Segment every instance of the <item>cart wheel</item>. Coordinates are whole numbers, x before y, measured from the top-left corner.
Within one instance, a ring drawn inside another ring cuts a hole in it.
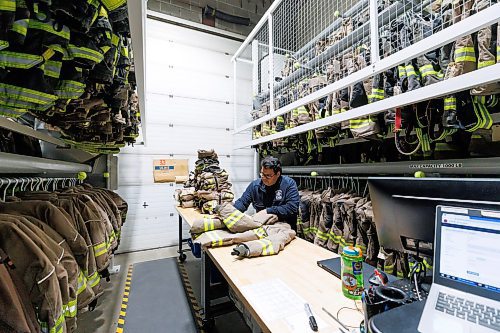
[[[202,327],[200,327],[204,330],[210,331],[211,330],[215,327],[215,320],[213,319],[207,319],[209,320],[203,319],[202,322]]]
[[[180,262],[184,262],[185,261],[187,257],[186,254],[182,253],[181,255],[180,253],[179,260]]]

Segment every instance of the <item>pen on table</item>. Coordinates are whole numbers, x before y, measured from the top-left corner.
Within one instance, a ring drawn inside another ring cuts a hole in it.
[[[305,303],[304,306],[306,313],[309,319],[309,324],[312,330],[316,332],[318,329],[317,323],[308,303]]]
[[[322,310],[326,313],[333,319],[342,327],[338,329],[343,333],[348,333],[349,331],[349,329],[341,322],[328,311],[323,307]]]

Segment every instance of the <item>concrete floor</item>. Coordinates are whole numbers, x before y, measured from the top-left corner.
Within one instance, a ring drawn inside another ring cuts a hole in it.
[[[83,313],[78,315],[78,327],[75,333],[114,333],[116,329],[127,272],[130,264],[172,257],[177,257],[177,247],[171,247],[159,249],[115,255],[114,265],[121,265],[120,273],[111,276],[111,282],[104,281],[103,286],[105,290],[103,296],[99,298],[98,305],[94,311]],[[235,312],[222,316],[216,319],[216,333],[249,333],[250,329],[246,325],[239,314],[240,313]],[[188,257],[185,263],[190,282],[198,302],[200,302],[200,291],[201,263],[200,259],[195,258],[189,253],[187,253]],[[178,332],[181,333],[191,333],[189,332]]]

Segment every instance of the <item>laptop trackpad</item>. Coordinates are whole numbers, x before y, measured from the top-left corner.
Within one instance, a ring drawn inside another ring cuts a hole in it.
[[[466,326],[468,325],[462,325],[463,323],[459,320],[456,318],[453,319],[453,317],[449,318],[450,319],[444,317],[444,316],[439,315],[441,316],[435,316],[431,319],[433,319],[433,332],[445,332],[462,333],[466,333],[470,331],[469,330]]]

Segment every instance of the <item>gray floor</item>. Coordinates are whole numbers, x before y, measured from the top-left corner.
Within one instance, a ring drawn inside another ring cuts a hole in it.
[[[78,324],[77,333],[114,333],[116,329],[128,267],[131,264],[172,257],[177,257],[177,247],[167,248],[116,255],[114,265],[120,265],[121,269],[119,273],[111,276],[111,282],[102,282],[105,289],[104,295],[99,300],[98,305],[94,311],[81,314],[78,315]],[[250,331],[238,313],[234,312],[220,317],[216,319],[216,332],[221,333],[249,333]],[[188,257],[185,264],[193,290],[200,303],[200,278],[201,274],[200,265],[200,259],[195,258],[189,253],[187,253]],[[134,272],[132,276],[132,281],[134,281]],[[177,305],[172,304],[173,308]]]

